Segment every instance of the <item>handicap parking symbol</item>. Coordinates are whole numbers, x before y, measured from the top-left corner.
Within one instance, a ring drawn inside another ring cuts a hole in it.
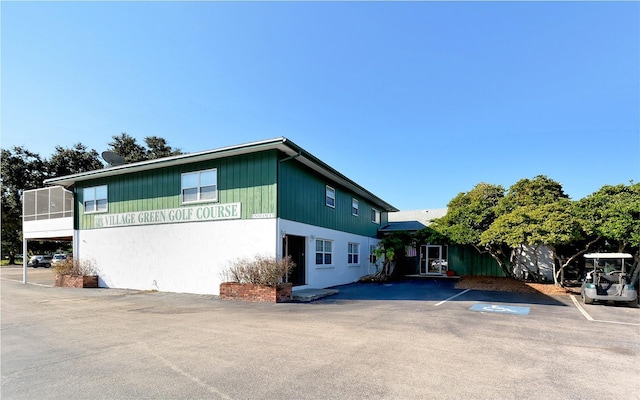
[[[481,304],[474,304],[470,309],[471,311],[490,312],[507,314],[522,315],[529,315],[530,307],[509,306],[503,305]]]

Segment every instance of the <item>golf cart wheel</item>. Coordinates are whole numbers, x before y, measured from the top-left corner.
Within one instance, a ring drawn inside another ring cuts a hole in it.
[[[584,294],[583,295],[583,303],[586,304],[593,304],[594,299],[590,298],[588,295]]]

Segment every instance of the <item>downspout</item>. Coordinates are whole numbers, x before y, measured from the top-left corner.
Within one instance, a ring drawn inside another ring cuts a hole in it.
[[[282,246],[283,240],[283,234],[280,228],[280,217],[278,213],[279,201],[276,197],[276,255],[278,255],[278,248]],[[280,160],[279,160],[278,164],[294,159],[302,155],[300,150],[298,153]],[[284,248],[281,248],[280,254],[282,258],[286,257]],[[279,183],[279,178],[280,170],[278,167],[277,176],[277,186]],[[276,195],[278,198],[278,190]]]

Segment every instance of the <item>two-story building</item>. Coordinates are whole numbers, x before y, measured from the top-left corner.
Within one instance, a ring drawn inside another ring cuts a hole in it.
[[[369,254],[377,241],[378,229],[387,223],[387,212],[398,210],[286,138],[268,140],[124,165],[46,180],[45,184],[63,187],[74,195],[72,236],[74,257],[92,262],[99,270],[99,285],[105,287],[210,294],[218,294],[221,272],[238,258],[251,258],[257,254],[278,257],[290,255],[297,266],[288,278],[295,286],[322,288],[353,282],[372,271]],[[37,239],[43,223],[51,225],[51,221],[34,220],[24,223],[25,238]]]

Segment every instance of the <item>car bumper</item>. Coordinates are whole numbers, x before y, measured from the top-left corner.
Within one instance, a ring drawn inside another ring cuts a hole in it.
[[[582,294],[590,298],[595,300],[606,301],[614,301],[631,302],[637,300],[637,290],[633,289],[624,288],[620,295],[611,294],[605,295],[601,295],[597,294],[597,290],[594,288],[582,288]]]

